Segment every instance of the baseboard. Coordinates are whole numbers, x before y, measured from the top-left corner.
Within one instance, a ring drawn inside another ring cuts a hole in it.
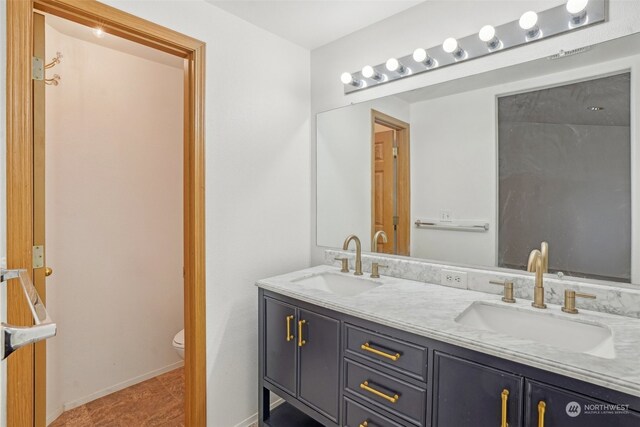
[[[258,419],[258,412],[250,417],[234,426],[235,427],[252,427],[254,424],[257,425]],[[281,404],[284,403],[284,399],[280,398],[274,402],[270,405],[270,409],[272,410]]]
[[[60,405],[62,406],[57,407],[53,413],[47,415],[46,424],[47,426],[57,419],[57,418],[61,416],[64,411],[64,405]]]
[[[184,366],[184,361],[180,361],[167,366],[144,374],[106,388],[76,400],[64,404],[58,408],[51,414],[47,416],[47,426],[54,421],[64,412],[75,408],[110,394],[147,380]]]

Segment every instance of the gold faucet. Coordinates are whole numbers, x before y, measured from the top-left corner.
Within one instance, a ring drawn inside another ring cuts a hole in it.
[[[377,243],[378,245],[378,240],[381,236],[383,243],[387,243],[388,239],[386,234],[384,230],[379,230],[373,236],[371,244],[371,248],[372,252],[376,253],[378,252]],[[377,262],[373,262],[372,265],[370,278],[380,278],[379,268],[385,268],[388,266],[381,265]]]
[[[349,244],[353,239],[356,244],[356,251],[355,270],[354,275],[363,275],[362,269],[361,250],[361,244],[360,240],[357,236],[352,234],[347,237],[344,242],[343,246],[343,250],[348,250]]]
[[[532,250],[529,256],[527,268],[529,272],[535,272],[535,277],[534,300],[531,305],[536,308],[545,309],[546,305],[544,302],[544,290],[543,275],[548,272],[548,242],[542,242],[540,250],[536,249]]]
[[[375,253],[379,251],[377,247],[379,238],[382,237],[382,243],[385,244],[389,241],[387,235],[384,230],[378,230],[374,235],[372,239],[371,246],[371,251]]]

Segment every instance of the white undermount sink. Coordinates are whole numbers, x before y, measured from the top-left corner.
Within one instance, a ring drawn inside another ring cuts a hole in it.
[[[556,347],[574,352],[588,354],[599,357],[610,359],[615,358],[615,353],[612,331],[605,325],[570,319],[541,310],[531,309],[520,307],[512,307],[482,302],[473,303],[455,319],[457,323],[482,330],[491,331]]]
[[[295,282],[338,295],[343,296],[354,296],[373,289],[380,285],[381,283],[365,278],[352,275],[354,274],[342,273],[325,272],[323,273],[299,279],[293,280]]]

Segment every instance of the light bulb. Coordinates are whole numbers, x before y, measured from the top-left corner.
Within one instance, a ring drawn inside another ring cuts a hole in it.
[[[532,39],[537,37],[541,33],[537,24],[538,20],[538,16],[536,12],[532,11],[528,11],[523,14],[519,20],[520,27],[526,31],[526,35],[528,39]]]
[[[586,8],[589,0],[568,0],[566,4],[566,9],[571,16],[570,26],[577,26],[586,23],[587,12]]]
[[[482,41],[487,42],[491,41],[495,36],[495,29],[493,26],[489,25],[484,25],[479,32],[479,37]]]
[[[501,44],[500,40],[496,36],[496,31],[494,27],[490,25],[485,25],[480,29],[479,34],[479,39],[486,43],[488,48],[492,50],[498,48]]]
[[[386,65],[387,70],[392,71],[396,71],[400,68],[400,64],[398,60],[395,58],[391,58],[387,60]]]
[[[526,12],[520,17],[519,22],[520,27],[525,30],[529,30],[535,27],[537,23],[538,19],[538,16],[536,12],[532,11],[527,11],[529,12]]]
[[[408,69],[395,58],[389,58],[386,63],[385,65],[387,70],[391,71],[392,72],[396,72],[401,75],[406,73]]]
[[[455,38],[447,38],[443,43],[442,47],[444,51],[453,55],[456,60],[465,59],[467,55],[465,51],[459,45]]]
[[[581,13],[585,11],[588,4],[589,0],[568,0],[566,4],[566,8],[569,13],[573,15]]]
[[[458,43],[456,39],[454,38],[447,38],[443,43],[442,47],[445,52],[449,53],[453,53],[458,47]]]
[[[102,28],[98,27],[96,28],[94,28],[93,31],[94,36],[98,38],[102,38],[104,36],[104,32]]]
[[[342,83],[345,85],[351,85],[355,87],[360,87],[362,86],[362,82],[363,81],[354,79],[351,73],[347,72],[343,72],[345,73],[342,73],[340,78]]]
[[[363,77],[375,80],[380,80],[382,79],[382,75],[377,72],[376,71],[372,66],[368,65],[367,65],[362,68],[361,73]]]
[[[422,62],[426,60],[428,56],[426,50],[422,48],[417,48],[413,53],[413,60],[416,62]]]
[[[413,61],[424,64],[428,68],[432,68],[436,66],[438,62],[434,58],[430,57],[426,50],[422,48],[417,48],[413,53]]]

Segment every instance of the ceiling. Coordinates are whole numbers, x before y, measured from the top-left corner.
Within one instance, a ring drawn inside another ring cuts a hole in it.
[[[310,50],[317,48],[398,13],[418,4],[423,0],[315,0],[283,0],[279,1],[265,0],[205,0],[210,3],[253,24]]]
[[[45,14],[45,23],[57,31],[67,36],[87,42],[92,43],[124,53],[180,69],[184,69],[184,59],[143,45],[111,34],[103,33],[101,37],[96,37],[92,28],[53,15]]]

